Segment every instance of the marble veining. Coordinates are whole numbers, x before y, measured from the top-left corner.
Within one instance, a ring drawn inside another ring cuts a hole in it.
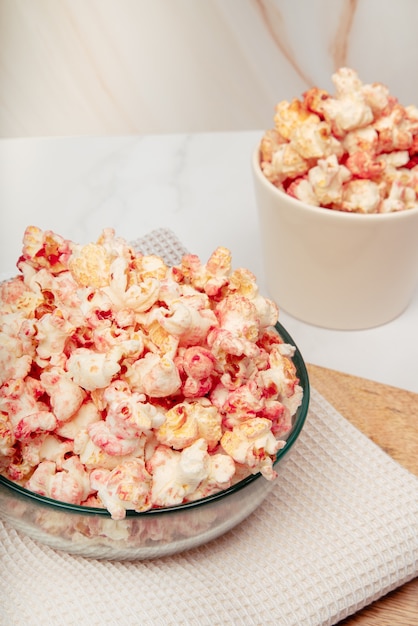
[[[418,86],[415,80],[418,41],[416,35],[418,4],[415,0],[384,2],[379,0],[166,0],[61,0],[0,0],[0,137],[8,137],[225,131],[263,129],[271,125],[274,107],[278,101],[298,97],[311,86],[332,90],[331,74],[339,67],[347,65],[356,69],[364,82],[384,82],[404,105],[418,102]]]

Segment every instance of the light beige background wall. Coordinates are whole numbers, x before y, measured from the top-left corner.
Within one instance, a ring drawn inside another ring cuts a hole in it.
[[[385,82],[404,104],[418,103],[418,83],[416,79],[418,4],[415,0],[161,0],[0,0],[0,137],[88,134],[110,134],[255,129],[270,126],[275,102],[298,95],[314,84],[332,90],[331,73],[342,64],[354,67],[365,82]]]

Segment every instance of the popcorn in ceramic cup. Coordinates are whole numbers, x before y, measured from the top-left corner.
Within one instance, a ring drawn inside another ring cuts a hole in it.
[[[268,294],[287,312],[300,320],[331,329],[353,330],[374,327],[391,321],[406,309],[418,285],[418,109],[415,105],[402,106],[381,83],[363,84],[356,72],[349,68],[341,68],[334,74],[335,96],[314,86],[305,92],[301,100],[283,101],[277,105],[274,120],[275,126],[264,133],[253,155],[253,171]]]

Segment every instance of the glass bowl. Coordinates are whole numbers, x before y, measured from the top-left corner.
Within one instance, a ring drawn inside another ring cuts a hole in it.
[[[196,547],[220,536],[247,518],[262,503],[277,481],[268,481],[259,473],[247,477],[226,490],[202,499],[167,508],[153,509],[140,513],[128,511],[124,520],[113,520],[107,510],[69,504],[36,494],[0,476],[0,518],[18,531],[50,547],[76,555],[97,559],[120,560],[141,560],[166,556]],[[278,473],[292,451],[304,425],[309,406],[309,380],[304,360],[287,331],[278,323],[275,328],[284,341],[296,347],[293,359],[303,392],[303,400],[294,417],[292,427],[286,438],[288,443],[278,452],[274,467]]]

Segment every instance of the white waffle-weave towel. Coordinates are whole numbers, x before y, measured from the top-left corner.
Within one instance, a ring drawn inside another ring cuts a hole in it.
[[[178,555],[143,562],[114,562],[90,560],[55,551],[19,534],[7,525],[0,523],[0,626],[73,626],[196,625],[317,626],[332,625],[418,575],[418,479],[394,461],[346,420],[313,389],[308,418],[299,440],[267,500],[246,520],[227,534],[208,544]],[[158,231],[146,240],[157,239],[162,254],[173,264],[184,250],[171,231]],[[157,250],[148,244],[140,246],[146,254]]]

